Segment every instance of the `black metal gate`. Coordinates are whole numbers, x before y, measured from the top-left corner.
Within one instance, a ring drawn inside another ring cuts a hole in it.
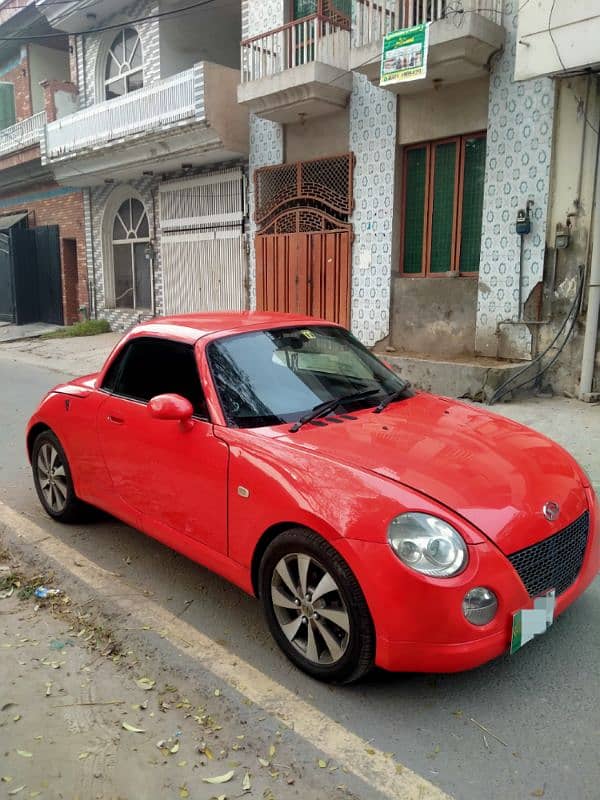
[[[15,306],[13,274],[10,243],[9,236],[0,232],[0,321],[14,322],[15,318]]]
[[[12,227],[8,235],[0,233],[0,319],[15,322],[19,325],[36,322],[43,322],[60,325],[64,324],[61,266],[59,243],[59,229],[57,225],[39,227],[31,229]],[[7,300],[12,296],[12,314]]]
[[[59,325],[64,323],[59,233],[59,229],[57,225],[37,227],[26,232],[34,239],[34,245],[36,265],[37,293],[39,307],[38,314],[39,321]]]

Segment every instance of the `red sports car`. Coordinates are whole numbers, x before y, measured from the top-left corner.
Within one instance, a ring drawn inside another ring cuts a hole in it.
[[[224,313],[171,317],[136,326],[119,342],[101,371],[56,387],[44,398],[27,427],[27,444],[37,493],[47,513],[57,521],[73,522],[86,505],[97,506],[206,566],[261,599],[272,635],[284,652],[297,666],[318,679],[350,682],[365,674],[374,663],[388,670],[447,672],[473,668],[541,634],[588,586],[600,569],[600,523],[597,499],[587,477],[570,455],[540,434],[479,408],[413,390],[342,327],[322,320],[271,313]]]

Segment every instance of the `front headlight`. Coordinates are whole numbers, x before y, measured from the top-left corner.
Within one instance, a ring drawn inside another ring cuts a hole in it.
[[[392,549],[402,562],[416,571],[434,577],[448,577],[456,575],[465,568],[468,558],[466,545],[459,533],[450,525],[437,517],[415,512],[409,512],[394,518],[388,526],[388,541]]]

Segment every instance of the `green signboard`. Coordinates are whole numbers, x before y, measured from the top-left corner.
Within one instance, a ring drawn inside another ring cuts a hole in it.
[[[383,43],[380,84],[382,86],[426,78],[429,29],[429,23],[420,25],[386,34]]]

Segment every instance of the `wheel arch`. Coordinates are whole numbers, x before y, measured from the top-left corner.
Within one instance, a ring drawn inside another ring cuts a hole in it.
[[[331,537],[324,534],[322,530],[318,530],[312,525],[296,521],[289,520],[276,523],[272,525],[263,532],[256,545],[252,554],[251,571],[251,579],[253,594],[258,598],[260,595],[258,580],[260,565],[264,554],[269,545],[280,535],[285,532],[296,528],[303,528],[309,530],[333,546],[335,537]]]
[[[34,442],[39,434],[45,431],[49,431],[54,433],[50,427],[50,426],[42,422],[36,422],[28,432],[26,440],[28,457],[31,464]]]

